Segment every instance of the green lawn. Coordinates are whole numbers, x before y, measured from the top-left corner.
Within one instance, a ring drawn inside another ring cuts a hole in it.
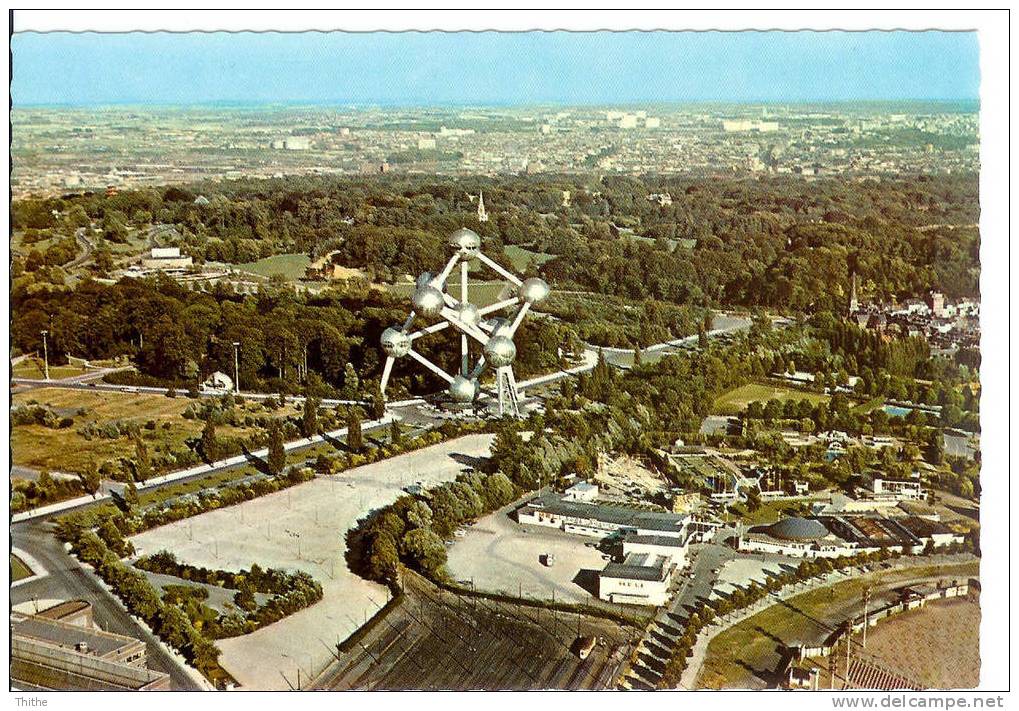
[[[254,262],[232,265],[236,269],[265,277],[280,275],[290,280],[301,280],[305,275],[305,269],[311,263],[307,254],[282,254],[268,257]]]
[[[509,245],[504,248],[504,252],[511,262],[511,268],[518,273],[523,271],[529,263],[533,261],[538,266],[555,258],[555,255],[541,252],[537,252],[515,245]]]
[[[504,298],[503,291],[507,286],[507,282],[484,282],[468,282],[468,295],[471,302],[481,307],[489,305]],[[415,285],[407,283],[387,285],[388,290],[395,295],[409,299],[413,293]],[[455,298],[460,299],[460,282],[451,278],[447,285],[447,292]]]
[[[881,408],[884,404],[885,400],[883,396],[878,396],[852,408],[852,412],[860,414],[867,414],[876,409]]]
[[[813,405],[819,403],[827,402],[830,397],[824,394],[789,387],[758,383],[751,383],[732,390],[720,396],[715,400],[712,411],[717,414],[728,415],[740,414],[750,402],[758,401],[763,404],[772,399],[776,399],[782,402],[790,400],[799,401],[805,399]]]
[[[786,644],[795,644],[828,630],[838,609],[850,610],[861,597],[865,588],[877,585],[886,585],[923,576],[967,577],[979,574],[979,564],[974,562],[955,566],[930,566],[875,573],[795,596],[781,604],[773,605],[716,636],[709,645],[706,657],[696,682],[696,688],[748,688],[754,678],[754,670],[763,668],[772,662],[776,655],[777,639]]]
[[[10,555],[11,581],[14,582],[30,577],[33,573],[29,567],[21,560],[12,554]]]
[[[40,379],[45,377],[44,365],[42,358],[27,358],[13,367],[13,373],[14,377],[19,377],[35,379]],[[58,379],[82,374],[87,371],[81,368],[69,365],[61,365],[59,366],[50,364],[49,373],[51,379]]]

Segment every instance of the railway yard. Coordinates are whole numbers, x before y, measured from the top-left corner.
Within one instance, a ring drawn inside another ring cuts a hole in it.
[[[412,573],[404,577],[405,596],[347,651],[338,653],[334,662],[305,688],[340,690],[402,689],[445,690],[501,689],[512,690],[551,688],[576,690],[611,689],[639,631],[605,619],[506,603],[480,597],[468,597],[442,590]],[[596,643],[584,660],[578,652],[578,638],[594,636]]]

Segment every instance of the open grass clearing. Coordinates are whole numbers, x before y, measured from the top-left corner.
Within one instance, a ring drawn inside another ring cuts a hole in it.
[[[504,252],[511,263],[513,270],[519,273],[524,271],[529,264],[533,263],[535,266],[539,266],[555,258],[556,255],[531,250],[515,245],[509,245],[504,248]]]
[[[252,262],[232,265],[234,269],[265,277],[282,276],[289,280],[299,280],[304,278],[306,267],[312,262],[307,254],[281,254],[268,257]]]
[[[717,414],[728,415],[740,414],[748,404],[755,401],[763,404],[773,399],[783,402],[791,400],[796,401],[806,400],[813,405],[828,402],[829,396],[824,394],[778,385],[755,382],[738,387],[721,395],[715,400],[712,411]]]
[[[115,439],[87,439],[78,431],[90,422],[103,423],[111,421],[129,422],[138,426],[151,455],[161,451],[178,451],[186,448],[186,441],[199,435],[205,423],[196,419],[185,419],[181,414],[194,401],[183,397],[169,398],[163,395],[55,388],[46,387],[15,394],[12,398],[15,404],[37,403],[46,406],[61,416],[72,417],[75,423],[68,428],[54,429],[39,425],[20,425],[12,428],[10,441],[13,464],[32,468],[73,472],[83,472],[90,459],[100,465],[106,460],[135,456],[135,445],[129,437],[121,436]],[[244,437],[254,432],[254,428],[224,425],[216,428],[218,438]],[[253,414],[261,410],[261,404],[251,401],[237,406]],[[149,420],[155,424],[153,430],[145,427]]]

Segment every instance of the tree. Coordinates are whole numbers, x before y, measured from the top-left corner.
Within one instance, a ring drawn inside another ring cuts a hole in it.
[[[349,449],[355,452],[360,452],[364,447],[364,442],[362,430],[362,415],[360,409],[356,407],[352,407],[349,412],[348,419],[347,445]]]
[[[78,475],[85,492],[93,496],[98,492],[100,485],[101,479],[95,459],[89,458],[85,466],[85,470]]]
[[[760,509],[762,504],[759,492],[755,490],[748,490],[746,497],[746,503],[748,512],[753,513]]]
[[[318,415],[318,409],[319,403],[314,397],[305,397],[301,425],[302,433],[307,439],[317,434],[319,430]]]
[[[642,351],[639,344],[637,344],[634,349],[633,362],[633,367],[637,368],[643,365],[643,358]]]
[[[370,407],[371,407],[371,415],[372,419],[379,420],[385,415],[385,400],[378,385],[377,384],[372,395]]]
[[[400,444],[402,440],[402,431],[398,421],[394,420],[390,426],[390,440],[392,444]]]
[[[125,487],[123,495],[125,503],[127,504],[129,508],[133,508],[139,504],[139,497],[137,488],[133,482],[129,482]]]
[[[135,476],[136,480],[143,482],[152,476],[153,470],[146,443],[142,437],[140,431],[136,430],[133,434],[135,444],[136,457],[135,464]]]
[[[371,542],[368,557],[368,574],[373,579],[383,581],[394,579],[399,565],[399,558],[397,546],[391,534],[383,531],[375,534]]]
[[[282,429],[277,419],[272,419],[269,428],[269,441],[267,459],[267,466],[272,474],[278,474],[283,471],[286,464],[286,456],[284,446],[284,439]]]
[[[358,398],[360,383],[357,373],[352,363],[348,362],[344,369],[344,380],[343,391],[345,398],[353,400]]]
[[[446,551],[441,539],[430,528],[418,528],[405,533],[402,543],[406,555],[416,562],[421,571],[431,576],[439,573],[446,560]]]
[[[220,449],[216,433],[215,424],[210,417],[205,423],[201,437],[200,444],[201,454],[207,463],[211,463],[217,460]]]

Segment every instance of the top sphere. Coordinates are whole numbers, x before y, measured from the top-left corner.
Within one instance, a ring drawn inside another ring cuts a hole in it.
[[[458,249],[462,254],[475,255],[479,251],[480,245],[480,238],[478,234],[471,230],[466,228],[460,228],[451,235],[449,239],[450,245]]]
[[[542,279],[535,277],[525,279],[518,289],[519,296],[526,302],[533,304],[542,301],[548,296],[550,289],[547,283]]]
[[[430,285],[426,285],[418,288],[412,297],[412,301],[415,311],[425,316],[433,317],[440,314],[445,304],[442,292],[438,289]]]

